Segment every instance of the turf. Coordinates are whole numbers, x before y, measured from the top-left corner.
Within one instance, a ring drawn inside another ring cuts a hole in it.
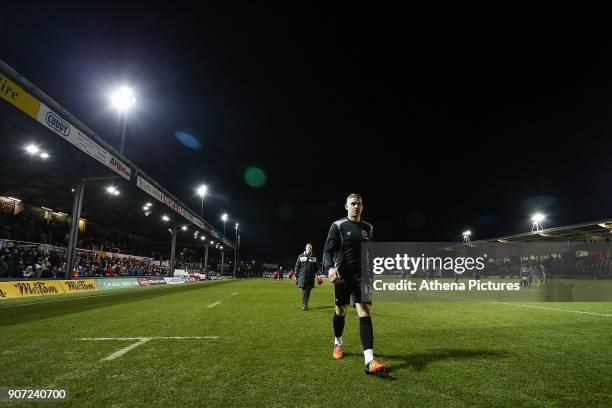
[[[69,388],[69,401],[50,406],[97,407],[241,406],[285,407],[290,406],[352,407],[366,406],[473,407],[559,406],[612,407],[612,303],[525,303],[519,304],[475,302],[379,302],[374,305],[375,352],[391,371],[388,378],[365,376],[355,310],[349,312],[345,329],[346,357],[342,362],[332,360],[332,295],[328,282],[313,291],[310,312],[303,312],[298,305],[299,292],[291,280],[280,283],[266,278],[242,281],[214,282],[183,286],[152,288],[52,302],[42,298],[31,300],[32,304],[0,302],[1,338],[0,387]],[[163,336],[220,336],[216,339],[154,339],[109,362],[102,359],[136,341],[131,340],[83,341],[77,339],[101,337],[158,337]],[[599,315],[572,313],[576,310],[599,313]]]

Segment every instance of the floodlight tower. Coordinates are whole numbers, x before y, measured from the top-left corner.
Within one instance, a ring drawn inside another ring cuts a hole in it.
[[[471,235],[471,231],[469,230],[467,230],[462,233],[463,238],[463,242],[466,243],[472,242],[471,241],[470,237]]]

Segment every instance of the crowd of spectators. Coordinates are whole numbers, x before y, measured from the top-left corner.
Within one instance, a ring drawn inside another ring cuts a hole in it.
[[[66,259],[65,250],[59,251],[54,250],[46,252],[35,246],[22,246],[11,248],[3,248],[0,252],[0,278],[35,278],[39,279],[50,278],[65,278]],[[72,277],[104,277],[127,276],[163,276],[168,273],[168,269],[161,266],[153,261],[130,257],[121,258],[108,255],[103,256],[93,251],[78,251],[75,268],[72,273]]]
[[[57,218],[45,219],[33,211],[23,211],[16,215],[0,211],[0,239],[12,240],[46,244],[63,247],[67,247],[70,229],[66,218],[62,219]],[[95,224],[89,222],[85,231],[79,233],[79,239],[77,243],[77,248],[98,251],[103,251],[128,254],[155,258],[159,257],[159,253],[152,251],[146,240],[133,237],[115,230],[102,228]]]

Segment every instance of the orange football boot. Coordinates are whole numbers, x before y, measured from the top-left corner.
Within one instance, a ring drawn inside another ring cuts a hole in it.
[[[344,355],[342,346],[336,345],[334,347],[333,353],[333,357],[335,360],[339,360],[343,359]]]
[[[377,361],[376,359],[372,359],[365,367],[365,374],[369,375],[378,373],[386,371],[385,370],[385,366]]]

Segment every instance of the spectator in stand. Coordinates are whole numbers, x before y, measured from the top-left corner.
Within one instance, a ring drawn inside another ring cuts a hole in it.
[[[34,277],[34,272],[32,266],[27,266],[25,270],[23,272],[23,277],[25,278],[29,278]]]

